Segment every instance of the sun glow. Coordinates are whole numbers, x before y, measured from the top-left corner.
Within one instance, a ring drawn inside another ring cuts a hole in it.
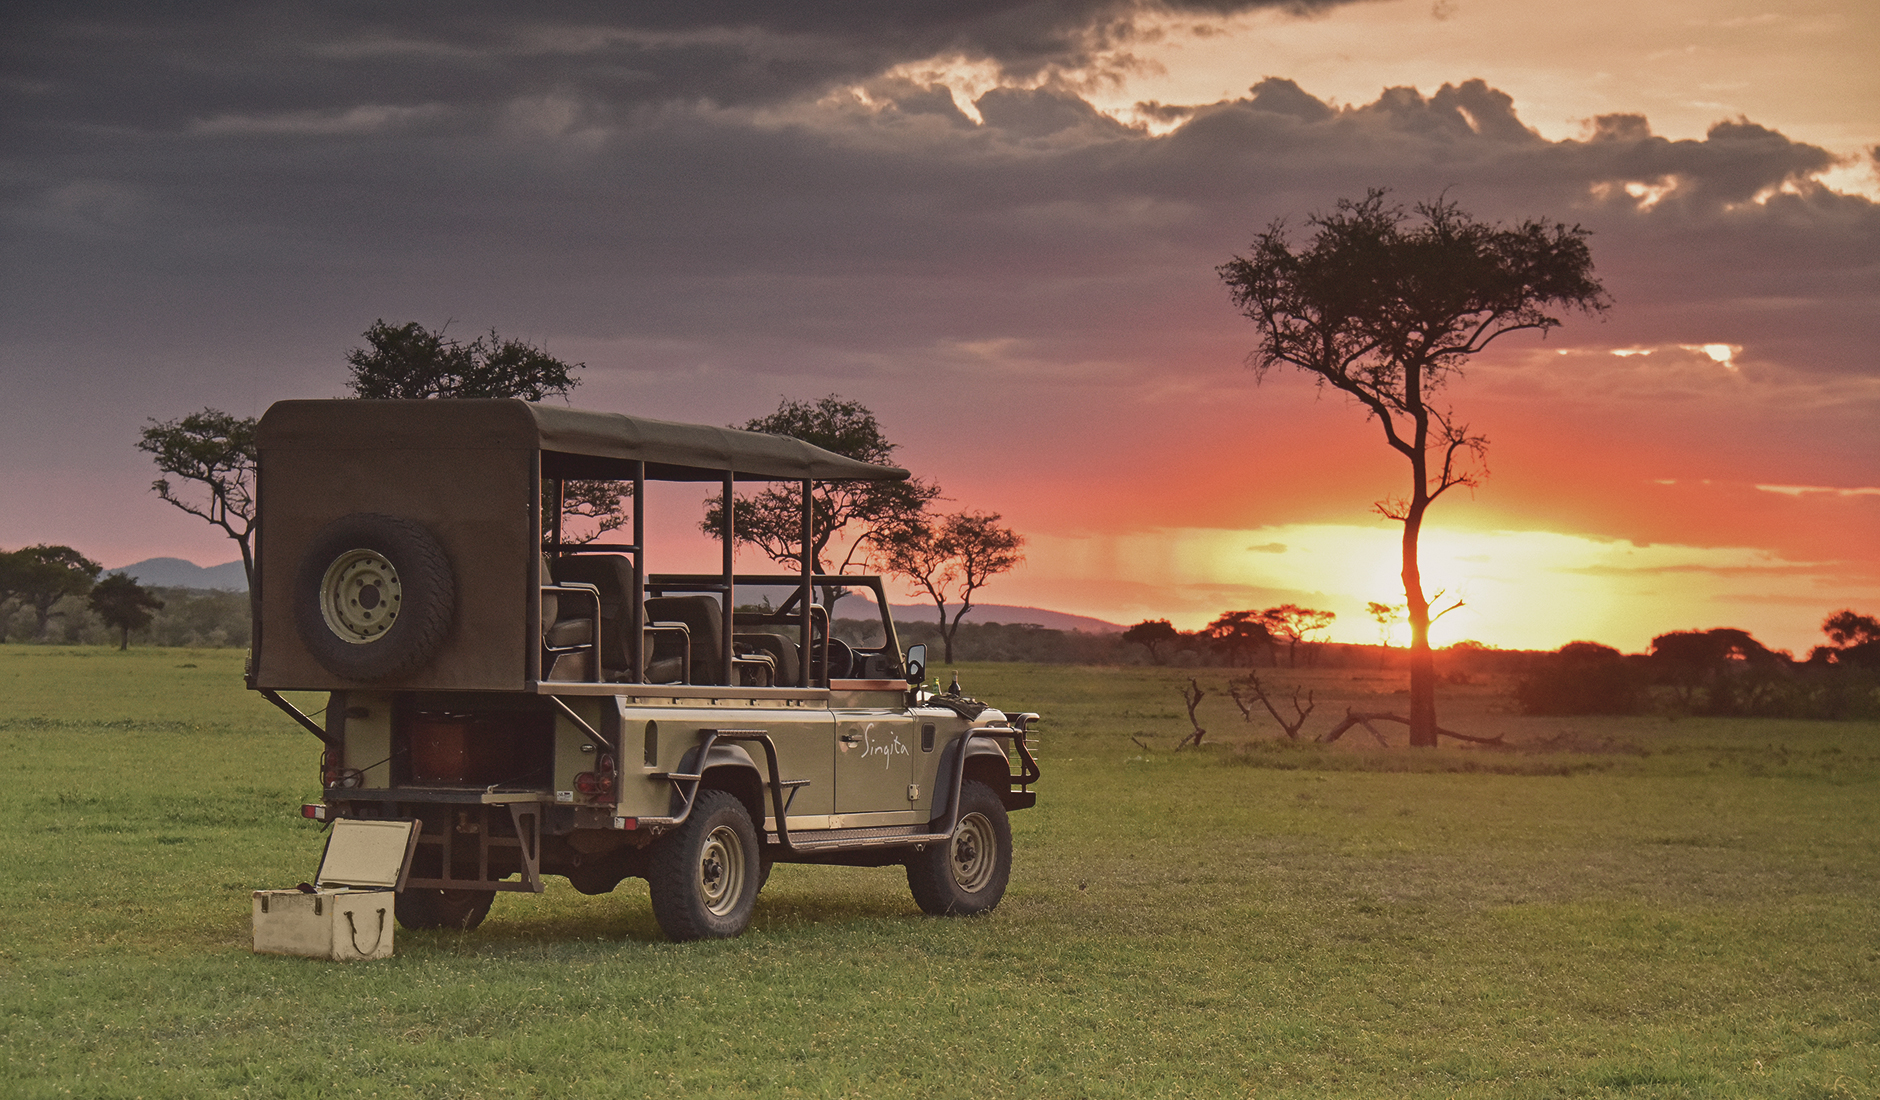
[[[1505,648],[1552,649],[1573,640],[1593,640],[1640,652],[1658,632],[1729,625],[1752,604],[1766,614],[1771,604],[1793,608],[1791,634],[1765,638],[1771,645],[1804,646],[1832,603],[1880,598],[1880,586],[1855,584],[1856,592],[1833,573],[1833,563],[1780,562],[1762,550],[1642,544],[1550,532],[1425,529],[1419,555],[1424,588],[1436,612],[1456,605],[1432,624],[1431,643],[1440,646],[1467,639]],[[1330,640],[1375,645],[1380,632],[1368,603],[1403,604],[1400,527],[1383,525],[1292,525],[1251,530],[1167,529],[1112,536],[1033,536],[1028,552],[1033,562],[1051,560],[1055,580],[1048,595],[1060,607],[1123,622],[1166,617],[1183,629],[1196,629],[1225,611],[1294,602],[1337,612]],[[1408,642],[1407,625],[1391,626],[1392,644]],[[1690,621],[1693,603],[1715,609],[1698,621]],[[1003,597],[1011,600],[1026,582],[1016,577]]]

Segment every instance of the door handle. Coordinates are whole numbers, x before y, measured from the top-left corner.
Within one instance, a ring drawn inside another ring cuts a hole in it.
[[[862,739],[860,735],[852,733],[841,735],[840,741],[846,744],[853,744],[860,743]]]

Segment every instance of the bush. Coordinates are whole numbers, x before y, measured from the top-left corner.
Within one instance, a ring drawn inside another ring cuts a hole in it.
[[[1553,653],[1540,655],[1517,681],[1514,690],[1515,702],[1523,714],[1533,715],[1637,714],[1647,709],[1646,674],[1637,661],[1626,658],[1615,649],[1595,642],[1575,641]]]
[[[248,593],[176,587],[154,587],[147,590],[165,604],[153,612],[149,626],[131,632],[131,644],[194,648],[245,648],[250,644],[251,626]],[[69,597],[59,603],[45,642],[58,645],[116,645],[117,634],[90,611],[83,598]],[[7,641],[32,643],[33,616],[27,608],[0,612],[0,627]]]

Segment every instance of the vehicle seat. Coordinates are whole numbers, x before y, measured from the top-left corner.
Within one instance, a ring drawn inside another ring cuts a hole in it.
[[[554,592],[555,579],[548,559],[544,556],[541,560],[538,575],[542,590],[540,594],[543,679],[549,680],[580,680],[588,678],[584,650],[590,645],[593,633],[592,604],[582,594]],[[561,617],[564,610],[569,617]]]
[[[554,561],[553,573],[559,584],[592,584],[599,592],[601,636],[600,653],[604,679],[617,678],[631,667],[628,649],[628,599],[635,586],[631,559],[623,555],[572,555]],[[564,601],[573,612],[579,599],[570,598]]]
[[[735,633],[733,642],[739,649],[769,656],[774,664],[773,686],[792,687],[799,685],[800,663],[796,645],[783,637],[769,632]]]
[[[721,612],[719,604],[709,596],[669,596],[648,598],[645,605],[647,623],[679,623],[685,627],[689,635],[690,665],[686,683],[723,685]],[[653,671],[649,666],[649,679],[653,679]]]

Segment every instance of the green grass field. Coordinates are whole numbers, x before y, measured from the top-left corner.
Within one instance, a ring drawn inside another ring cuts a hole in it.
[[[1497,684],[1454,687],[1441,699],[1447,727],[1507,735],[1513,750],[1379,748],[1359,729],[1334,746],[1287,745],[1214,694],[1201,707],[1209,745],[1170,752],[1188,724],[1174,670],[964,665],[960,679],[974,695],[1044,714],[1040,806],[1014,816],[1018,865],[1004,905],[984,920],[922,918],[897,870],[778,867],[743,939],[681,946],[661,939],[639,882],[591,899],[555,880],[543,896],[504,895],[478,933],[399,933],[394,959],[345,966],[248,952],[249,892],[310,877],[324,837],[296,808],[316,795],[317,742],[241,689],[239,651],[59,649],[4,645],[0,660],[0,1096],[225,1096],[1496,1097],[1880,1097],[1880,724],[1638,719],[1528,719],[1502,713]],[[1352,706],[1401,710],[1400,682],[1378,673],[1266,671],[1268,685],[1307,684],[1320,700],[1308,736]]]

